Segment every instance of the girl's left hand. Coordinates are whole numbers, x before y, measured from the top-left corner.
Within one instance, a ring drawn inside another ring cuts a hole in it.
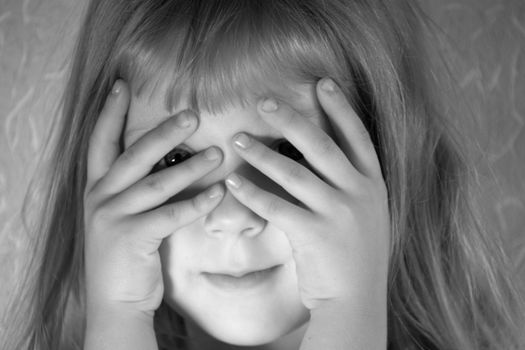
[[[274,194],[257,187],[252,181],[231,173],[226,182],[231,192],[240,202],[284,232],[288,237],[296,264],[299,288],[303,304],[312,311],[327,306],[351,304],[365,309],[376,304],[385,305],[389,254],[390,223],[387,191],[376,152],[366,129],[339,88],[329,79],[323,79],[317,85],[318,98],[332,125],[340,146],[325,132],[290,107],[282,103],[278,105],[275,100],[267,100],[258,105],[259,114],[269,124],[281,132],[303,155],[310,166],[318,175],[306,167],[268,148],[264,144],[245,134],[238,134],[234,139],[237,151],[241,157],[285,189],[289,193],[303,203],[303,207],[293,204]]]

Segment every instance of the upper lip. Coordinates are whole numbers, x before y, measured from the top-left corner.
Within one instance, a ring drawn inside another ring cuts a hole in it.
[[[210,274],[219,274],[232,276],[238,278],[239,278],[251,273],[265,270],[273,268],[278,266],[280,265],[271,265],[271,266],[253,269],[248,269],[233,271],[220,270],[218,271],[207,271],[203,273]]]

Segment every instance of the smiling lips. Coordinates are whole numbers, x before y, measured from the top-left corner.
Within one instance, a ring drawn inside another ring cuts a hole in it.
[[[282,265],[275,265],[275,266],[262,270],[240,273],[215,273],[203,272],[205,279],[213,285],[221,289],[246,289],[255,287],[266,283],[273,279]]]

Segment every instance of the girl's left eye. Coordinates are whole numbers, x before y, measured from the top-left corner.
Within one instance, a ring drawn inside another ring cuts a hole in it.
[[[272,148],[276,150],[280,153],[286,156],[295,161],[299,161],[303,159],[304,158],[303,154],[288,141],[284,139],[276,140],[272,145],[271,149]]]

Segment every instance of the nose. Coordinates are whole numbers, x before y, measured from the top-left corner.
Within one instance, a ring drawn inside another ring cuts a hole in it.
[[[221,203],[205,217],[204,227],[207,234],[213,237],[219,238],[223,238],[228,235],[242,235],[253,238],[260,234],[264,229],[266,225],[266,220],[262,218],[241,203],[227,190],[221,202]]]

